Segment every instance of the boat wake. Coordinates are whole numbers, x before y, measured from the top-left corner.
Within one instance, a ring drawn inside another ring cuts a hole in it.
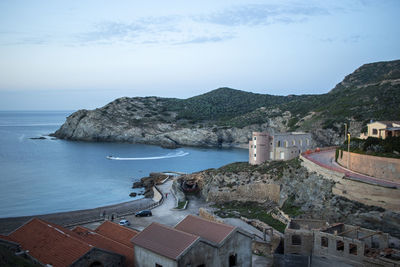
[[[133,160],[131,161],[140,160],[153,160],[170,158],[181,157],[189,155],[189,152],[179,151],[174,153],[169,153],[165,155],[161,156],[149,157],[142,157],[130,158],[120,157],[108,156],[105,158],[112,160]]]

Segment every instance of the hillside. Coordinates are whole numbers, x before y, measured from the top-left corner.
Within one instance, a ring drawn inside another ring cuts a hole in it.
[[[310,131],[318,146],[339,144],[342,139],[343,125],[347,122],[353,135],[358,135],[369,120],[400,120],[400,60],[395,61],[374,63],[363,65],[348,76],[327,94],[278,96],[252,93],[228,88],[220,88],[201,95],[186,99],[148,97],[120,98],[101,108],[90,111],[80,110],[71,115],[66,122],[54,135],[60,138],[91,141],[116,141],[155,144],[170,147],[183,146],[224,146],[245,147],[252,131],[266,130],[279,132],[299,130]]]

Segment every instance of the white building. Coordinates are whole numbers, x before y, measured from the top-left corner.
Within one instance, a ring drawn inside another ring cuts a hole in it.
[[[312,147],[312,141],[311,134],[307,133],[299,132],[283,133],[279,133],[271,135],[266,132],[253,132],[251,141],[249,141],[249,163],[254,165],[262,163],[268,160],[289,160],[296,157],[301,153]]]

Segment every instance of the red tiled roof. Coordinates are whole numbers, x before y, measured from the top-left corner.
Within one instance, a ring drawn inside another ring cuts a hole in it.
[[[232,231],[234,231],[235,227],[226,224],[214,222],[199,217],[197,216],[189,215],[174,227],[176,229],[192,234],[197,235],[201,237],[206,240],[211,241],[218,244],[224,240]]]
[[[6,240],[7,241],[16,242],[16,240],[13,240],[11,237],[3,235],[0,234],[0,239]]]
[[[50,264],[56,267],[59,266],[68,266],[88,252],[92,247],[92,246],[73,236],[62,230],[62,227],[57,227],[39,219],[35,218],[33,219],[16,230],[9,235],[10,238],[21,245],[24,250],[29,250],[29,254],[44,264]]]
[[[118,225],[118,224],[108,221],[106,221],[96,228],[95,232],[107,237],[116,241],[132,248],[133,248],[133,245],[130,240],[136,235],[138,234],[138,232],[132,229]]]
[[[191,234],[180,231],[176,229],[172,228],[153,222],[141,232],[135,236],[132,240],[133,244],[147,249],[171,259],[176,260],[182,253],[196,242],[200,237]]]
[[[121,255],[125,256],[126,260],[126,266],[134,266],[134,252],[133,247],[129,247],[123,244],[109,238],[98,233],[92,231],[86,228],[78,226],[71,231],[76,234],[83,240],[88,243],[98,248],[99,248],[120,254]],[[122,226],[116,225],[122,227]]]

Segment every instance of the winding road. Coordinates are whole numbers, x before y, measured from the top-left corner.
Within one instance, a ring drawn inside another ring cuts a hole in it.
[[[335,157],[335,149],[331,149],[323,151],[316,152],[309,154],[303,154],[303,156],[318,165],[327,169],[341,173],[343,173],[346,178],[366,183],[387,187],[396,188],[400,189],[400,183],[398,183],[378,178],[369,176],[359,173],[353,171],[345,168],[336,163],[334,159]]]

